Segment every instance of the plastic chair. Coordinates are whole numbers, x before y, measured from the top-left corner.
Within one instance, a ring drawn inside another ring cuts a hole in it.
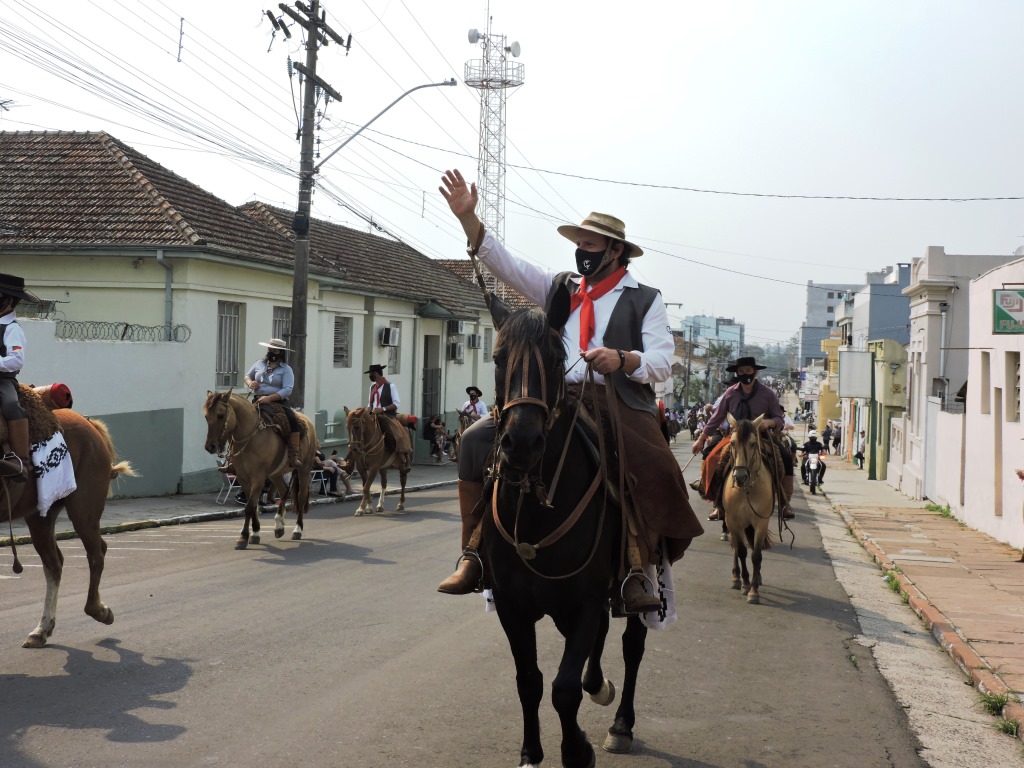
[[[233,474],[226,474],[223,478],[223,483],[221,488],[218,492],[216,503],[221,505],[225,504],[234,489],[241,489],[237,482],[237,477]]]
[[[328,486],[329,482],[323,469],[314,469],[311,471],[310,486],[310,492],[315,495],[323,496],[327,496]],[[320,489],[318,492],[317,489],[318,483]]]

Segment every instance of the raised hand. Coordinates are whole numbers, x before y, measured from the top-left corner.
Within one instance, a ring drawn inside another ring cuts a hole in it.
[[[474,214],[478,201],[478,193],[475,183],[467,184],[460,171],[457,169],[446,171],[442,178],[443,185],[439,190],[446,200],[452,212],[461,221],[464,217]]]

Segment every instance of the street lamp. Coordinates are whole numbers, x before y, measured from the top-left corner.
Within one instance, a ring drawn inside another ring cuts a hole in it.
[[[298,372],[291,398],[294,407],[301,408],[305,406],[304,395],[306,352],[309,245],[309,221],[313,182],[313,177],[326,162],[370,125],[407,95],[419,89],[444,86],[453,86],[457,84],[455,78],[443,82],[423,84],[407,90],[360,128],[319,163],[314,166],[312,162],[312,133],[306,142],[306,122],[312,118],[304,116],[303,133],[303,160],[300,172],[300,185],[299,202],[292,227],[296,234],[291,324],[289,338],[293,352],[294,370]]]

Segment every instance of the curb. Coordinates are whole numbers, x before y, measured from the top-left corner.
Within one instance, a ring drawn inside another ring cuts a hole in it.
[[[1013,692],[961,635],[954,624],[917,587],[890,559],[883,549],[874,543],[854,518],[839,504],[833,504],[833,508],[846,523],[857,540],[884,572],[889,574],[897,580],[903,593],[908,596],[907,604],[924,623],[941,648],[949,655],[965,675],[971,679],[973,687],[981,693],[1006,696],[1010,698],[1001,711],[1002,718],[1018,722],[1016,738],[1024,742],[1024,706],[1015,700]]]
[[[146,529],[232,518],[244,516],[244,507],[238,508],[224,509],[165,518],[119,523],[99,528],[101,535],[109,535]],[[311,499],[310,506],[318,506],[338,504],[350,500],[361,498],[361,493],[352,493],[339,498],[323,498]],[[455,484],[458,480],[448,480],[405,487],[406,494]],[[0,538],[0,547],[31,544],[31,536],[20,536]],[[66,540],[79,538],[73,530],[56,532],[55,540]],[[389,488],[384,494],[390,496],[401,492],[400,488]]]

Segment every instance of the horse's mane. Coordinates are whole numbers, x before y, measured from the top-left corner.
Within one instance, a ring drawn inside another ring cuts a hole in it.
[[[531,308],[517,311],[508,317],[500,328],[495,344],[494,354],[504,353],[510,357],[515,357],[524,352],[531,343],[538,345],[545,360],[553,360],[564,368],[567,358],[565,348],[561,341],[561,335],[549,326],[546,314],[542,310]]]
[[[753,436],[754,430],[753,424],[750,420],[742,419],[737,421],[735,428],[735,436],[737,441],[742,442],[747,442]]]

